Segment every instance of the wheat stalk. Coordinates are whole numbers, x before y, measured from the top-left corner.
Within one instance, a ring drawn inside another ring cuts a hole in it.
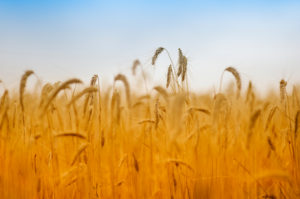
[[[86,112],[89,100],[92,104],[93,98],[93,96],[91,92],[90,94],[85,97],[84,105],[83,108],[84,106],[83,111],[85,115],[86,113]],[[91,87],[95,86],[96,82],[99,78],[98,75],[93,75],[93,76],[90,81],[90,87]],[[91,101],[90,99],[91,97]]]
[[[144,102],[139,101],[135,103],[134,103],[132,107],[133,108],[134,108],[144,105]]]
[[[276,105],[275,107],[274,107],[271,109],[269,114],[267,120],[265,128],[265,130],[267,130],[272,119],[275,113],[278,108]]]
[[[300,110],[298,110],[295,117],[295,133],[294,131],[295,141],[297,139],[297,135],[299,127],[300,119]]]
[[[285,97],[287,83],[283,78],[280,82],[280,96],[282,103],[284,101]]]
[[[23,75],[20,82],[20,88],[19,92],[20,98],[20,103],[22,111],[24,111],[24,106],[23,97],[25,90],[27,80],[30,75],[34,74],[35,73],[31,70],[27,70]]]
[[[228,105],[228,101],[226,97],[221,93],[219,93],[214,96],[214,100],[213,117],[213,121],[217,121],[218,120],[220,115],[222,114],[220,113],[226,113],[227,111]]]
[[[257,120],[261,113],[261,110],[259,109],[253,113],[250,119],[250,123],[249,128],[251,131],[253,129],[255,125]]]
[[[65,133],[60,133],[55,135],[55,137],[74,137],[79,138],[85,140],[87,140],[86,136],[83,135],[78,133],[70,132],[63,132]]]
[[[246,98],[246,102],[248,102],[250,98],[253,94],[253,86],[251,81],[249,81],[247,91]]]
[[[101,134],[101,148],[103,148],[105,143],[105,139],[104,132],[102,129]]]
[[[114,113],[116,113],[117,123],[119,123],[120,119],[121,112],[120,107],[120,97],[119,92],[115,90],[113,93],[111,101],[111,105],[112,117]]]
[[[95,87],[91,86],[87,88],[86,88],[79,93],[73,97],[72,97],[71,101],[67,104],[68,107],[74,103],[80,98],[84,95],[86,94],[90,94],[94,92],[96,92],[99,90]]]
[[[182,72],[181,76],[182,75],[181,77],[183,78],[181,78],[182,82],[184,81],[186,77],[187,67],[187,59],[184,55],[183,57]]]
[[[208,115],[210,115],[211,114],[209,110],[201,108],[191,107],[193,108],[189,108],[188,111],[188,112],[192,113],[191,112],[195,111],[204,113]]]
[[[60,91],[66,88],[71,84],[80,83],[82,83],[82,81],[78,79],[74,78],[69,80],[68,80],[63,83],[57,87],[57,88],[53,90],[51,94],[49,96],[46,102],[45,103],[43,110],[43,114],[45,112],[50,104],[58,94]]]
[[[269,179],[275,180],[276,179],[282,181],[286,181],[290,183],[291,183],[291,179],[287,172],[286,171],[274,170],[270,170],[263,172],[260,174],[259,173],[256,177],[255,176],[256,180]]]
[[[168,100],[168,93],[164,88],[160,86],[156,86],[155,88],[154,86],[154,90],[156,90],[162,97],[163,95],[163,97],[167,102]]]
[[[8,122],[8,115],[7,113],[9,108],[8,95],[8,90],[5,90],[4,93],[1,98],[0,105],[0,110],[1,112],[3,108],[4,109],[3,113],[0,118],[0,130],[1,130],[5,120]]]
[[[42,107],[45,99],[47,98],[49,94],[53,89],[54,88],[50,83],[46,83],[48,84],[45,84],[42,88],[40,100],[39,107]]]
[[[170,64],[168,68],[167,79],[166,88],[168,88],[170,84],[172,72],[172,67]]]
[[[133,159],[134,167],[137,173],[138,171],[139,173],[139,165],[137,160],[134,154],[134,152],[132,155]]]
[[[86,165],[82,163],[77,164],[79,165],[73,166],[68,170],[60,175],[60,176],[59,180],[57,184],[59,184],[65,187],[66,186],[68,186],[77,181],[79,177],[77,176],[79,175],[85,171]]]
[[[296,108],[300,108],[300,102],[298,96],[298,94],[296,86],[293,86],[292,97],[293,95],[293,100],[294,104],[298,107]]]
[[[92,77],[90,82],[90,86],[94,86],[95,85],[98,78],[99,78],[98,75],[94,74],[96,75],[92,75],[94,76]]]
[[[147,120],[142,120],[137,123],[139,124],[143,124],[150,123],[155,124],[155,121],[150,119],[145,119]]]
[[[155,104],[155,129],[157,129],[159,122],[160,117],[158,116],[160,116],[159,113],[159,98],[157,98]]]
[[[268,135],[267,140],[268,144],[270,148],[272,151],[276,151],[275,145],[273,143],[270,137]]]
[[[250,146],[250,142],[253,132],[253,130],[255,126],[256,122],[258,118],[261,114],[261,110],[260,109],[256,110],[251,116],[250,119],[249,130],[247,138],[247,148],[248,150]]]
[[[5,90],[2,96],[1,95],[0,104],[0,111],[5,104],[6,103],[8,102],[6,102],[8,95],[8,90]]]
[[[128,107],[131,107],[130,91],[130,87],[127,79],[126,76],[125,76],[122,74],[117,74],[119,75],[115,76],[114,80],[115,82],[118,81],[122,81],[125,87],[126,92],[126,96]]]
[[[231,73],[234,77],[236,81],[237,89],[237,97],[241,96],[240,95],[241,87],[241,80],[239,72],[233,67],[228,67],[223,71],[227,71]]]
[[[74,156],[71,163],[71,166],[73,166],[76,162],[82,152],[85,151],[86,147],[87,148],[89,144],[85,143],[83,144],[79,147],[79,148],[77,152]]]
[[[181,160],[175,159],[170,159],[165,162],[169,164],[171,163],[176,165],[174,166],[179,166],[180,165],[184,166],[190,170],[194,172],[194,170],[192,166],[185,162]]]

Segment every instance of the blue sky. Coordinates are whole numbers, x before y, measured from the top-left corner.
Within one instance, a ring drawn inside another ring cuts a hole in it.
[[[0,0],[0,79],[4,80],[8,86],[17,87],[21,76],[25,69],[33,69],[45,81],[54,81],[61,80],[76,76],[86,81],[96,73],[105,80],[111,82],[114,75],[119,72],[128,73],[133,60],[139,58],[155,77],[154,82],[164,81],[168,61],[163,54],[159,61],[155,72],[150,65],[150,59],[155,49],[160,46],[166,47],[172,55],[175,62],[177,58],[177,50],[180,46],[189,59],[189,77],[192,88],[199,90],[217,87],[222,70],[229,65],[236,67],[240,72],[245,85],[251,79],[257,87],[262,89],[272,85],[277,85],[282,77],[293,83],[297,83],[300,76],[300,4],[296,1],[170,1],[99,1],[79,0],[53,1]]]

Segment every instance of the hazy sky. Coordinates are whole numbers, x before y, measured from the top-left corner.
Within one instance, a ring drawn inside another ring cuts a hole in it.
[[[52,82],[66,79],[70,77],[78,77],[86,81],[94,74],[98,74],[103,79],[111,81],[118,72],[129,73],[133,59],[139,58],[146,68],[152,69],[150,63],[151,56],[157,47],[162,46],[169,50],[173,58],[177,63],[177,50],[180,46],[189,61],[189,70],[188,74],[191,86],[196,90],[217,87],[223,69],[228,66],[234,66],[240,71],[244,85],[251,79],[260,90],[272,85],[278,87],[281,77],[292,83],[300,82],[300,1],[278,0],[262,1],[165,1],[161,0],[135,1],[47,0],[0,0],[0,78],[9,86],[17,87],[22,73],[27,69],[33,69],[43,80]],[[157,81],[165,81],[164,76],[167,71],[168,62],[165,54],[159,58],[156,71],[152,73]],[[230,75],[226,75],[225,79],[231,79]]]

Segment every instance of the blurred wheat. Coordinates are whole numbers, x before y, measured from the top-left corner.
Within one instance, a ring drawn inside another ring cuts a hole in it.
[[[75,198],[241,198],[300,198],[300,160],[299,121],[300,115],[298,93],[300,88],[295,85],[292,94],[287,92],[287,82],[280,80],[278,92],[263,98],[256,94],[253,83],[251,81],[246,92],[242,92],[242,79],[237,69],[229,67],[224,70],[233,74],[236,81],[236,92],[226,92],[201,94],[189,91],[187,85],[187,59],[179,48],[178,71],[172,61],[167,69],[166,87],[156,86],[145,95],[135,91],[135,85],[130,85],[130,79],[121,73],[115,77],[112,89],[100,89],[98,75],[93,76],[88,87],[75,87],[74,84],[82,84],[81,80],[74,78],[61,83],[41,85],[42,90],[25,89],[27,79],[34,71],[26,71],[20,82],[20,91],[18,95],[9,90],[4,90],[0,101],[0,198]],[[158,57],[166,48],[159,47],[152,58],[152,64],[155,65]],[[135,60],[131,72],[136,76],[136,70],[141,61]],[[119,81],[123,83],[124,89],[115,83]]]

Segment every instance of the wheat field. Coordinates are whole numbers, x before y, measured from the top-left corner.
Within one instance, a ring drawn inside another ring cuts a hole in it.
[[[42,84],[33,88],[27,88],[26,84],[29,79],[33,81],[38,75],[33,71],[27,70],[21,78],[18,92],[4,89],[0,102],[0,198],[6,199],[29,198],[43,199],[118,198],[168,198],[172,199],[195,198],[300,198],[300,141],[299,136],[300,114],[299,87],[289,84],[284,80],[278,80],[277,91],[265,96],[258,95],[251,82],[242,90],[242,80],[238,70],[233,67],[224,67],[223,73],[230,74],[234,85],[225,90],[221,78],[219,92],[199,93],[189,90],[187,71],[189,70],[188,60],[179,48],[178,61],[170,60],[170,65],[166,68],[165,85],[156,85],[149,89],[142,95],[134,89],[135,85],[130,85],[128,77],[122,74],[116,75],[112,85],[106,88],[101,86],[101,75],[92,77],[89,85],[85,85],[80,79],[75,78],[60,82]],[[161,47],[156,50],[153,56],[151,65],[145,66],[138,60],[133,61],[132,76],[145,77],[144,67],[162,67],[157,65],[160,56],[168,56],[167,50]]]

